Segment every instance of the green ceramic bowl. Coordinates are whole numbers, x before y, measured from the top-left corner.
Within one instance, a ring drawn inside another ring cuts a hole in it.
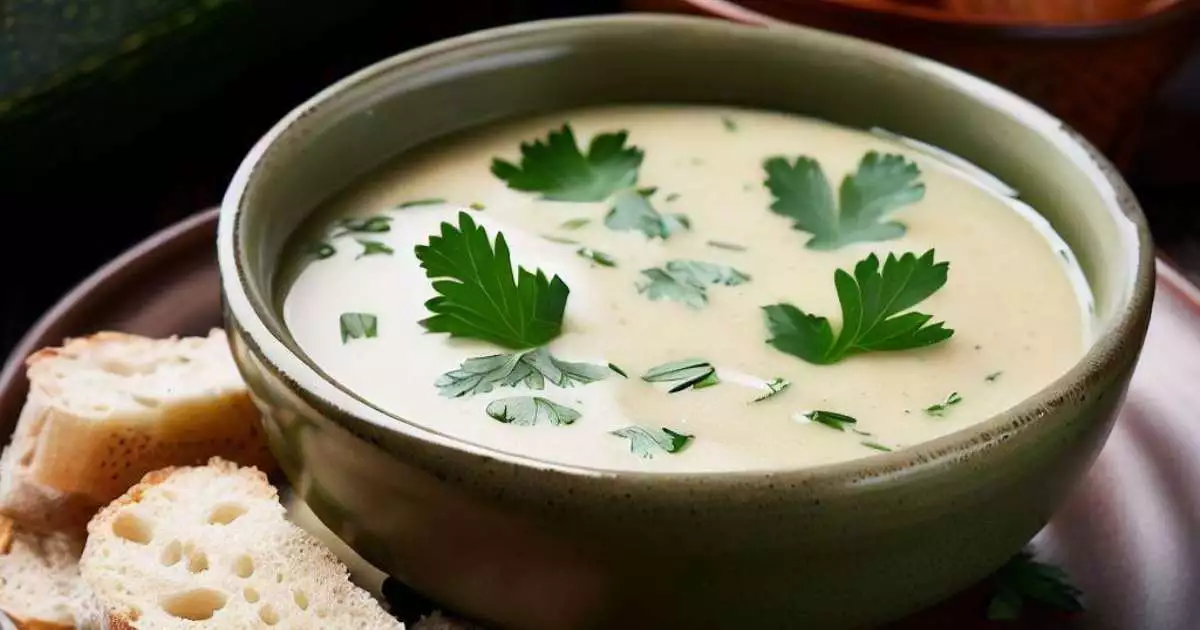
[[[704,628],[851,628],[892,619],[942,599],[993,571],[1041,528],[1101,449],[1123,397],[1147,327],[1153,287],[1153,252],[1143,216],[1126,186],[1105,160],[1060,121],[1002,89],[936,63],[866,42],[800,28],[764,29],[689,18],[642,16],[593,18],[526,24],[474,34],[395,56],[337,83],[288,115],[256,145],[235,175],[222,207],[218,251],[229,325],[237,361],[264,411],[271,443],[293,484],[323,520],[372,562],[455,610],[502,628],[545,630]],[[282,322],[276,285],[283,244],[314,207],[390,158],[437,137],[502,118],[612,102],[719,103],[803,113],[858,128],[881,127],[949,149],[1005,179],[1048,218],[1076,251],[1094,290],[1101,336],[1072,370],[1009,412],[962,431],[894,453],[830,466],[748,473],[659,474],[606,471],[549,463],[446,437],[424,424],[393,417],[333,381],[299,349]]]

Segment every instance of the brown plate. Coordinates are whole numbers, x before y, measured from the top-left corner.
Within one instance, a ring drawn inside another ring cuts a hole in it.
[[[888,630],[924,630],[1020,627],[1025,629],[1194,630],[1200,627],[1200,460],[1200,312],[1200,292],[1167,263],[1160,261],[1155,309],[1145,349],[1118,424],[1091,473],[1034,542],[1040,556],[1064,567],[1083,591],[1088,611],[1070,618],[1034,609],[1018,623],[987,622],[984,617],[989,587],[980,586],[930,610],[890,626]],[[0,432],[11,433],[27,389],[22,366],[23,358],[39,347],[59,344],[64,338],[107,329],[150,335],[199,334],[220,323],[221,312],[214,242],[217,212],[208,210],[151,237],[96,272],[67,295],[28,332],[0,371]],[[403,618],[425,611],[404,610]]]

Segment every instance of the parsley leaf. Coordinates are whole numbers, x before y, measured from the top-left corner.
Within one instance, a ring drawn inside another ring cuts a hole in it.
[[[952,392],[944,401],[924,408],[923,411],[930,416],[941,417],[945,416],[951,406],[959,404],[964,399],[956,392]]]
[[[653,458],[656,452],[661,451],[671,454],[680,452],[694,439],[693,435],[679,433],[665,427],[658,429],[648,429],[638,426],[630,426],[610,432],[611,434],[620,437],[630,439],[630,451],[637,456],[647,459]]]
[[[362,239],[355,239],[359,244],[363,246],[363,250],[356,258],[356,259],[368,256],[377,255],[391,255],[395,252],[391,247],[386,244],[381,242]]]
[[[340,315],[339,319],[341,338],[343,344],[347,343],[349,339],[371,338],[377,337],[377,317],[373,314],[348,312]]]
[[[569,425],[581,417],[580,412],[542,397],[528,396],[519,396],[500,399],[490,402],[484,412],[490,417],[500,422],[522,426],[531,426],[539,424],[549,424],[555,426]]]
[[[835,412],[823,410],[815,410],[798,414],[801,417],[809,421],[821,424],[833,429],[840,431],[845,431],[847,426],[853,425],[857,423],[856,419],[847,415]]]
[[[617,194],[614,204],[605,218],[605,226],[616,231],[640,231],[648,237],[666,239],[673,234],[691,229],[691,224],[687,216],[682,214],[661,214],[651,205],[648,194],[643,191],[626,190]]]
[[[579,241],[572,239],[555,235],[544,234],[540,236],[545,240],[556,243],[571,245],[578,245]]]
[[[668,261],[664,268],[645,268],[641,273],[644,277],[637,285],[638,293],[644,293],[652,300],[667,299],[683,303],[697,310],[707,304],[707,285],[738,286],[751,280],[750,276],[732,267],[699,261],[685,260]]]
[[[776,201],[770,206],[773,212],[793,219],[795,229],[813,234],[806,246],[811,249],[832,250],[857,242],[892,240],[901,236],[907,231],[902,223],[883,220],[886,213],[922,200],[925,190],[924,184],[917,182],[921,172],[917,165],[900,155],[891,154],[883,155],[871,150],[862,158],[855,173],[844,178],[840,188],[836,210],[830,185],[818,162],[811,158],[799,157],[791,164],[783,157],[771,157],[764,164],[767,177],[765,183]]]
[[[566,230],[576,230],[586,226],[591,222],[591,219],[579,217],[581,218],[576,218],[570,219],[562,223],[559,227]]]
[[[755,398],[752,402],[761,402],[771,398],[781,393],[790,387],[792,383],[788,380],[780,377],[776,377],[764,383],[766,391],[761,395]]]
[[[699,389],[717,384],[716,369],[711,363],[698,359],[687,359],[663,364],[652,368],[641,377],[644,381],[652,383],[673,382],[678,383],[669,389],[669,393],[676,393],[689,388]]]
[[[425,199],[421,199],[408,201],[401,203],[396,206],[397,209],[402,209],[427,205],[443,204],[447,200],[440,198],[427,198]]]
[[[706,244],[712,247],[722,249],[733,251],[746,251],[748,248],[742,245],[718,240],[709,240]]]
[[[634,146],[626,146],[627,132],[597,134],[592,140],[586,155],[581,152],[572,129],[567,123],[559,130],[549,132],[547,139],[520,144],[521,159],[519,166],[498,158],[493,160],[491,171],[495,176],[505,181],[509,188],[526,192],[538,192],[547,200],[578,202],[596,202],[605,200],[618,190],[633,187],[636,183],[643,156],[642,150]]]
[[[440,234],[429,237],[428,245],[416,245],[415,252],[428,277],[434,279],[433,288],[439,295],[427,301],[424,306],[435,315],[419,322],[429,331],[449,333],[453,337],[467,337],[490,342],[507,348],[522,349],[543,345],[560,334],[569,289],[558,276],[548,279],[540,269],[534,273],[519,267],[515,280],[508,247],[503,234],[497,233],[494,248],[485,228],[478,226],[467,212],[459,212],[459,227],[443,222]]]
[[[586,247],[582,247],[575,252],[580,256],[589,259],[596,264],[606,267],[617,267],[616,259],[609,255],[599,251]]]
[[[1033,555],[1028,551],[1022,551],[1007,562],[994,576],[995,591],[987,609],[987,619],[992,620],[1014,620],[1020,618],[1026,601],[1035,602],[1054,609],[1070,612],[1081,612],[1084,608],[1079,599],[1081,591],[1070,583],[1068,576],[1060,568],[1033,560]]]
[[[525,352],[492,355],[467,359],[456,369],[441,375],[434,383],[442,396],[453,398],[489,392],[498,387],[513,387],[520,385],[536,390],[544,389],[546,381],[563,389],[602,380],[609,376],[611,369],[599,365],[561,361],[550,354],[547,348],[541,347]]]
[[[338,220],[334,225],[342,231],[332,234],[331,238],[337,238],[344,235],[354,233],[382,233],[390,231],[390,223],[393,218],[385,215],[376,215],[368,217],[351,217]]]
[[[929,250],[919,258],[909,252],[898,258],[889,253],[881,272],[878,259],[873,253],[857,264],[852,275],[843,270],[836,271],[834,280],[842,312],[842,329],[835,339],[829,320],[810,314],[790,304],[782,303],[763,307],[770,336],[767,342],[779,350],[815,364],[832,364],[854,354],[876,351],[896,351],[930,346],[950,338],[954,332],[940,322],[928,324],[932,316],[916,312],[901,313],[926,299],[946,283],[948,262],[934,263],[934,250]]]

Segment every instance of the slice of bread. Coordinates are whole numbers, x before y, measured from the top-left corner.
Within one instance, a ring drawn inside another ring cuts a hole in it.
[[[97,630],[101,627],[99,610],[90,590],[82,580],[79,567],[79,557],[84,545],[82,539],[62,534],[42,536],[22,530],[10,520],[0,517],[0,609],[9,616],[20,630]]]
[[[167,466],[201,464],[214,455],[266,469],[275,467],[266,445],[258,414],[236,369],[223,330],[214,330],[206,337],[156,340],[122,333],[104,332],[66,342],[62,347],[39,350],[27,359],[30,392],[11,443],[0,461],[0,512],[34,529],[82,531],[92,514],[138,481],[144,474]]]
[[[205,630],[275,626],[292,629],[396,629],[404,626],[387,614],[369,594],[351,584],[346,567],[312,537],[287,520],[275,489],[261,472],[214,458],[207,466],[163,469],[152,473],[95,516],[88,526],[88,538],[81,562],[82,576],[94,591],[111,629]]]

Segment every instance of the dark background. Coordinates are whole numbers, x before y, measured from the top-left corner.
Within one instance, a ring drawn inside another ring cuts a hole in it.
[[[71,18],[68,29],[82,20],[63,0],[0,0],[0,176],[0,209],[5,219],[0,259],[4,287],[0,297],[0,357],[6,353],[30,324],[73,284],[135,242],[182,217],[218,203],[224,185],[245,152],[275,120],[322,87],[368,63],[418,45],[468,31],[524,20],[619,10],[619,0],[540,0],[415,2],[410,0],[168,0],[164,5],[204,5],[205,10],[138,14],[143,0],[95,0],[107,8],[129,4],[127,13],[94,13],[94,24],[64,40],[61,33],[44,29],[46,7]],[[1194,56],[1148,112],[1142,143],[1127,173],[1148,212],[1160,246],[1187,269],[1200,273],[1200,203],[1200,58]],[[48,74],[55,87],[15,101],[2,98],[38,67],[29,65],[31,53],[45,43],[53,53],[55,41],[79,44],[80,58],[50,60],[87,69],[63,76]],[[136,19],[146,19],[149,27],[118,40],[118,56],[94,60],[84,54],[96,48],[93,39],[117,36]],[[25,29],[14,35],[13,18]]]

